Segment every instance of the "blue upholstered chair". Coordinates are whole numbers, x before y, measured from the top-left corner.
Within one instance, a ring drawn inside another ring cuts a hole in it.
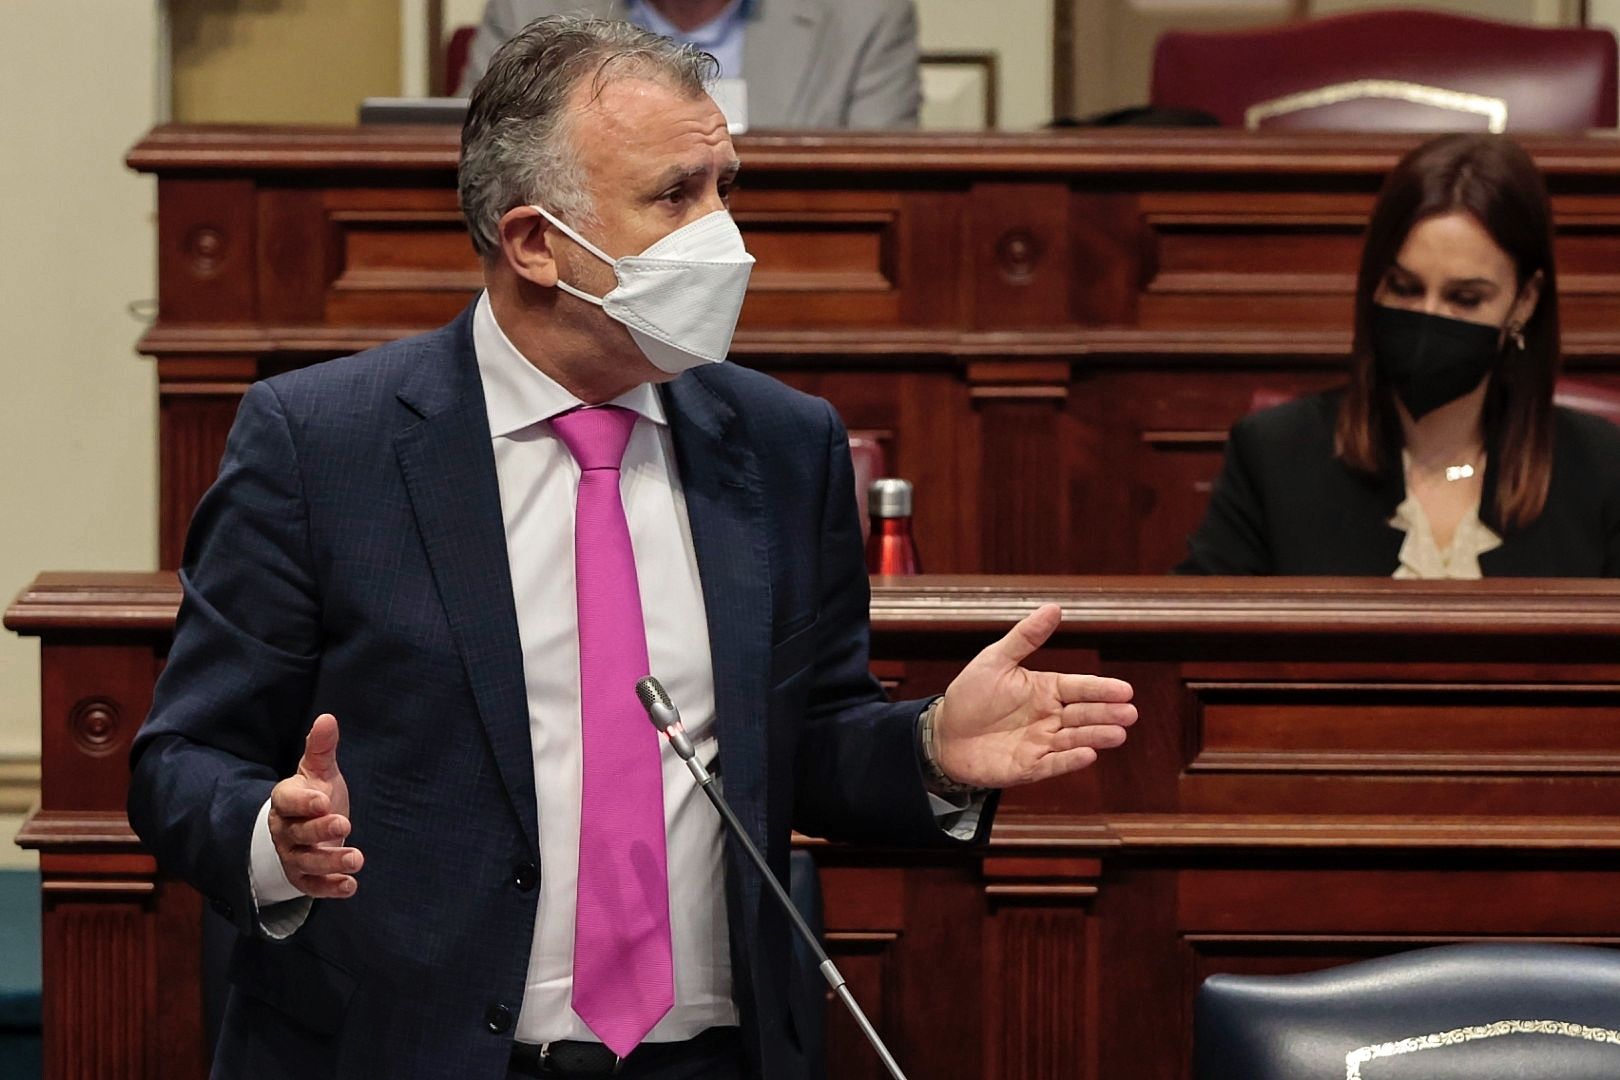
[[[1303,974],[1266,976],[1216,975],[1203,982],[1195,1004],[1195,1080],[1298,1080],[1309,1077],[1361,1080],[1608,1080],[1620,1076],[1620,950],[1581,946],[1491,943],[1455,945],[1417,950]]]
[[[41,1074],[41,914],[40,875],[33,870],[0,870],[0,1076],[10,1080],[36,1080]]]

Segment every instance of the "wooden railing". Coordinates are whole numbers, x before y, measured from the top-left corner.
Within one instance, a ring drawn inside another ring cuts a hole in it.
[[[822,869],[829,947],[911,1073],[933,1077],[1171,1079],[1187,1075],[1192,991],[1210,972],[1295,970],[1447,940],[1500,938],[1620,943],[1620,822],[1620,585],[1602,582],[1409,583],[1303,579],[1261,581],[1124,578],[925,578],[874,583],[874,670],[902,696],[938,692],[973,653],[1040,601],[1061,601],[1066,622],[1037,660],[1052,669],[1098,671],[1133,681],[1142,718],[1127,744],[1088,772],[1007,793],[989,846],[966,855],[858,850],[808,841]],[[117,1077],[186,1080],[207,1075],[198,973],[199,903],[192,891],[160,876],[124,820],[128,744],[149,705],[179,596],[172,575],[44,575],[8,609],[6,626],[42,641],[43,801],[20,838],[42,855],[47,1080]],[[881,1073],[838,1013],[830,1014],[833,1076],[858,1079]]]

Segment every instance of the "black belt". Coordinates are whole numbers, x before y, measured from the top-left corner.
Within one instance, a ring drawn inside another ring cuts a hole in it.
[[[526,1076],[541,1078],[579,1078],[616,1075],[629,1068],[641,1069],[676,1064],[721,1053],[737,1045],[738,1028],[729,1026],[709,1028],[690,1039],[677,1042],[641,1043],[627,1058],[621,1059],[601,1043],[585,1041],[558,1041],[542,1044],[514,1043],[510,1059],[510,1071]]]

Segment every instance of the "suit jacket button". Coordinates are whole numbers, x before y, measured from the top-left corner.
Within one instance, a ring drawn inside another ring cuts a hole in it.
[[[498,1035],[507,1033],[512,1028],[512,1012],[506,1005],[494,1004],[487,1009],[485,1018],[487,1027],[490,1032]]]
[[[511,884],[521,892],[527,893],[534,889],[538,880],[538,873],[536,865],[529,861],[521,861],[514,864],[511,880]]]
[[[234,910],[232,906],[225,901],[218,899],[214,899],[210,901],[210,905],[214,911],[225,919],[230,920],[234,919]]]

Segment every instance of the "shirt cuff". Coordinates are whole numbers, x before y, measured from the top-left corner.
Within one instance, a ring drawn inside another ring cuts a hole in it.
[[[287,937],[300,928],[308,915],[313,902],[288,880],[271,836],[269,825],[270,800],[266,799],[258,815],[251,840],[249,881],[259,928],[269,937],[279,939]]]
[[[989,792],[984,790],[952,796],[943,796],[928,792],[928,799],[937,824],[955,840],[970,841],[976,835]]]

